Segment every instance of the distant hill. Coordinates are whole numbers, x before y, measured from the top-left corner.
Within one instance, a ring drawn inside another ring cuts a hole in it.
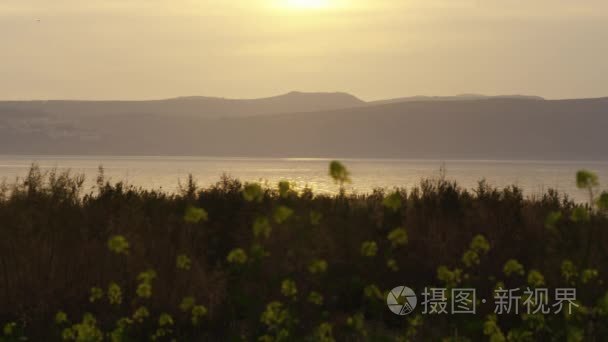
[[[383,104],[404,102],[425,101],[454,101],[473,100],[496,99],[517,99],[540,100],[544,100],[544,98],[536,96],[518,95],[507,95],[489,96],[477,94],[460,94],[462,95],[450,96],[419,96],[405,97],[390,99],[374,101],[368,102],[369,105],[374,105]]]
[[[0,154],[95,154],[118,155],[183,155],[276,157],[340,157],[470,159],[529,159],[608,160],[606,133],[608,126],[608,98],[568,100],[546,100],[507,97],[475,99],[462,99],[458,101],[406,101],[383,104],[368,104],[344,94],[340,94],[347,108],[310,111],[313,105],[290,107],[292,113],[270,113],[265,115],[230,111],[231,115],[217,116],[186,114],[165,114],[164,110],[151,113],[138,112],[112,115],[95,111],[70,115],[50,113],[33,107],[0,105]],[[258,100],[266,103],[276,101],[278,108],[291,102],[286,100],[291,96],[301,99],[309,95],[294,93],[283,97]],[[188,102],[199,98],[183,98],[167,101]],[[329,100],[324,106],[337,104]]]
[[[355,107],[364,105],[365,102],[349,94],[343,93],[313,93],[291,92],[286,94],[272,97],[256,99],[230,99],[198,96],[146,101],[80,101],[62,100],[40,101],[0,101],[0,114],[10,112],[11,109],[17,111],[41,112],[62,117],[104,115],[145,114],[160,115],[202,117],[206,118],[235,117],[294,112],[307,112]]]

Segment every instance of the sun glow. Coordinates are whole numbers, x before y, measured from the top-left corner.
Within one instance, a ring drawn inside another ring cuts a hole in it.
[[[321,9],[326,8],[330,6],[330,0],[285,0],[285,6],[289,8],[296,9]]]

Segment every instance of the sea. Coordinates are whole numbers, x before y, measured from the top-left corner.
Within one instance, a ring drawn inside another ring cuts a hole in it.
[[[328,167],[331,160],[340,160],[350,170],[352,182],[346,185],[346,191],[353,193],[369,193],[378,188],[390,190],[397,187],[408,189],[418,186],[423,179],[436,179],[441,177],[455,181],[463,188],[474,189],[482,179],[492,186],[502,188],[513,185],[522,188],[526,197],[539,196],[551,188],[579,202],[588,200],[588,193],[576,187],[575,176],[578,170],[585,169],[596,172],[605,185],[604,189],[608,190],[608,161],[553,161],[531,160],[421,160],[399,159],[305,158],[263,158],[163,156],[52,156],[24,155],[18,156],[0,155],[0,182],[13,183],[27,174],[32,165],[37,165],[45,172],[53,170],[63,171],[68,170],[73,174],[82,174],[86,177],[85,190],[93,190],[100,165],[104,170],[105,177],[112,182],[120,182],[137,187],[174,192],[187,182],[188,175],[192,175],[200,187],[210,186],[218,182],[223,174],[247,182],[262,182],[271,187],[283,180],[291,181],[296,189],[310,188],[316,193],[333,194],[340,189],[328,175]]]

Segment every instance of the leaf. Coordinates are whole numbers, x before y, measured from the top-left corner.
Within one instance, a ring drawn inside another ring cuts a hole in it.
[[[102,289],[98,287],[92,287],[90,290],[89,302],[93,303],[101,299],[104,295],[104,293]]]
[[[149,283],[153,281],[157,276],[156,270],[150,269],[149,270],[142,272],[137,276],[137,280],[143,283]]]
[[[146,307],[142,306],[135,310],[135,311],[133,314],[133,318],[136,322],[141,323],[148,317],[150,316],[149,310]]]
[[[297,288],[295,281],[291,279],[286,279],[282,281],[281,286],[281,292],[284,296],[289,297],[294,297],[296,296],[298,291]]]
[[[202,305],[196,305],[192,308],[191,313],[192,317],[191,320],[193,325],[197,325],[199,324],[202,317],[206,315],[208,311],[206,307]]]
[[[585,222],[589,221],[590,217],[589,212],[586,208],[582,207],[576,207],[572,212],[571,217],[570,217],[573,222]]]
[[[555,229],[556,225],[558,222],[562,217],[562,213],[558,211],[553,211],[548,214],[545,220],[545,227],[549,229]]]
[[[278,184],[279,191],[280,195],[282,198],[286,198],[288,195],[290,188],[290,183],[287,181],[280,181]]]
[[[176,259],[176,267],[179,269],[186,270],[190,270],[191,266],[191,260],[187,255],[183,254],[179,254]]]
[[[284,222],[290,217],[291,217],[294,211],[291,209],[285,206],[279,206],[275,211],[273,215],[273,217],[276,223],[280,224]]]
[[[183,298],[179,306],[179,307],[182,312],[187,312],[191,310],[195,305],[196,304],[196,300],[194,297],[190,296]]]
[[[331,176],[335,183],[340,184],[348,183],[351,181],[350,178],[350,174],[349,172],[343,164],[338,161],[333,161],[330,163],[329,170],[329,175]]]
[[[137,296],[143,298],[150,298],[152,295],[152,286],[149,282],[146,282],[138,284],[136,291]]]
[[[122,303],[122,291],[119,285],[113,282],[109,284],[107,291],[107,296],[109,303],[114,305],[118,305]]]
[[[109,249],[113,252],[117,254],[128,254],[129,252],[129,243],[127,239],[123,236],[121,235],[115,235],[111,237],[110,237],[107,244]]]
[[[474,266],[475,265],[479,265],[480,261],[479,254],[474,250],[467,250],[463,255],[461,260],[465,266],[469,267],[469,268]]]
[[[255,202],[259,202],[263,201],[264,193],[260,184],[254,183],[247,183],[244,187],[243,192],[243,196],[246,201],[250,202],[255,201]]]
[[[374,241],[366,241],[362,243],[360,250],[362,256],[367,257],[373,257],[377,254],[378,248],[377,243]]]
[[[526,273],[525,272],[524,266],[515,259],[509,259],[505,264],[503,268],[503,273],[508,277],[512,275],[517,275],[522,276]]]
[[[490,245],[489,243],[483,235],[479,234],[473,238],[473,239],[470,244],[470,249],[478,253],[479,254],[486,254],[490,249]]]
[[[309,302],[316,305],[322,305],[324,300],[323,296],[319,293],[315,291],[311,291],[307,299],[308,301]]]
[[[315,211],[311,211],[310,214],[310,221],[312,225],[319,225],[321,220],[323,216],[320,212]]]
[[[393,193],[385,197],[383,201],[383,205],[388,208],[394,211],[397,211],[401,206],[402,202],[400,193],[396,191],[396,192]]]
[[[158,324],[161,327],[166,326],[170,326],[174,324],[174,322],[172,316],[166,313],[162,313],[159,317]]]
[[[391,241],[391,246],[394,247],[402,246],[407,244],[408,240],[408,236],[407,231],[403,228],[397,228],[393,230],[388,234],[388,240]]]
[[[317,274],[324,273],[327,271],[328,265],[327,261],[326,261],[322,259],[314,259],[308,267],[309,272],[312,274]]]
[[[586,170],[579,170],[576,175],[576,179],[577,187],[581,189],[583,189],[600,186],[599,185],[599,183],[598,176],[594,173],[590,171]]]
[[[608,210],[608,192],[603,192],[599,197],[597,201],[598,208],[601,210]]]
[[[272,230],[272,228],[269,221],[266,217],[260,217],[256,218],[253,224],[253,229],[254,235],[255,237],[264,236],[262,237],[267,238],[269,237]]]
[[[533,270],[535,269],[529,271],[527,279],[528,284],[532,286],[537,288],[541,286],[545,285],[545,280],[543,275],[537,270]]]
[[[184,216],[184,220],[188,223],[197,223],[201,221],[207,221],[208,217],[208,213],[202,208],[192,207],[194,206],[188,206],[186,209],[185,215]]]
[[[58,311],[55,316],[55,323],[59,325],[68,322],[68,317],[66,313],[62,311]]]
[[[240,248],[236,248],[231,251],[230,252],[227,257],[227,261],[230,263],[239,264],[244,264],[247,260],[247,255],[244,250]]]
[[[399,266],[396,260],[394,259],[388,259],[386,265],[391,271],[395,272],[399,271]]]

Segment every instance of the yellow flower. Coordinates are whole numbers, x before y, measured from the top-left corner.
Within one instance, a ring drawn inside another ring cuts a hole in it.
[[[201,221],[207,221],[208,219],[208,213],[202,208],[197,208],[192,206],[188,206],[185,213],[184,218],[185,222],[190,223],[197,223]]]
[[[143,306],[142,306],[137,309],[136,310],[133,315],[133,320],[134,320],[139,323],[143,323],[143,322],[146,318],[150,316],[150,314],[147,308]]]
[[[246,201],[250,202],[254,201],[257,202],[261,202],[264,196],[264,192],[259,184],[255,183],[247,183],[244,187],[243,192],[243,196]]]
[[[104,295],[104,293],[102,289],[98,287],[92,287],[90,291],[90,294],[89,301],[92,303],[96,301],[101,299]]]
[[[505,264],[503,268],[503,273],[507,276],[509,276],[513,274],[517,275],[522,276],[525,274],[524,266],[515,259],[509,259]]]
[[[293,215],[294,211],[291,209],[285,206],[279,206],[274,212],[273,217],[275,222],[279,224],[284,223],[287,219]]]
[[[5,323],[3,330],[4,335],[6,336],[10,336],[14,333],[17,326],[18,325],[14,322],[10,322],[6,324]]]
[[[322,259],[314,259],[308,267],[309,272],[312,274],[316,274],[325,273],[328,267],[328,262]]]
[[[394,211],[397,211],[401,206],[402,202],[400,193],[396,191],[396,192],[393,193],[385,197],[382,203],[386,207]]]
[[[207,311],[206,307],[205,307],[201,305],[197,305],[193,307],[191,312],[192,316],[191,320],[193,324],[193,325],[197,325],[200,323],[200,319],[206,315]]]
[[[234,249],[228,254],[227,259],[228,262],[238,264],[244,264],[247,260],[247,255],[244,250],[240,248],[235,248],[237,249]]]
[[[272,227],[271,227],[268,219],[264,217],[260,217],[256,218],[253,224],[253,229],[254,235],[255,237],[262,236],[265,238],[268,238],[272,230]]]
[[[194,306],[196,301],[194,297],[188,296],[190,297],[184,297],[181,302],[179,308],[180,306],[180,310],[184,312],[190,311]]]
[[[171,325],[175,324],[174,323],[172,316],[166,313],[162,313],[159,317],[158,323],[160,327]]]
[[[110,303],[114,305],[118,305],[122,303],[122,293],[121,289],[119,285],[115,283],[110,283],[108,287],[107,294],[108,299]]]
[[[399,271],[399,267],[397,261],[394,259],[390,259],[388,260],[387,261],[387,266],[391,271],[395,272]]]
[[[289,297],[295,297],[297,294],[297,289],[296,285],[294,281],[290,279],[284,279],[281,285],[281,292],[284,296]]]
[[[66,313],[62,311],[60,311],[56,313],[55,318],[55,323],[59,325],[67,322],[68,318]]]
[[[377,253],[378,248],[376,242],[372,241],[367,241],[362,243],[361,248],[361,254],[366,257],[372,257],[376,255]]]
[[[151,269],[148,270],[140,273],[137,278],[139,282],[149,283],[155,279],[157,275],[155,271]]]
[[[311,291],[307,299],[310,303],[312,303],[316,305],[322,305],[324,300],[323,296],[319,293],[314,291]]]
[[[117,254],[128,254],[129,250],[129,243],[125,237],[121,235],[113,235],[108,241],[108,248],[113,252]]]
[[[186,270],[190,270],[191,266],[191,260],[188,256],[184,254],[180,254],[179,256],[178,254],[176,261],[176,265],[178,269]]]
[[[140,297],[143,298],[150,298],[152,294],[152,286],[150,283],[146,282],[139,284],[136,290],[136,294]]]
[[[407,231],[403,228],[397,228],[393,230],[388,234],[388,239],[391,243],[392,247],[396,247],[406,245],[408,241],[408,236]]]

